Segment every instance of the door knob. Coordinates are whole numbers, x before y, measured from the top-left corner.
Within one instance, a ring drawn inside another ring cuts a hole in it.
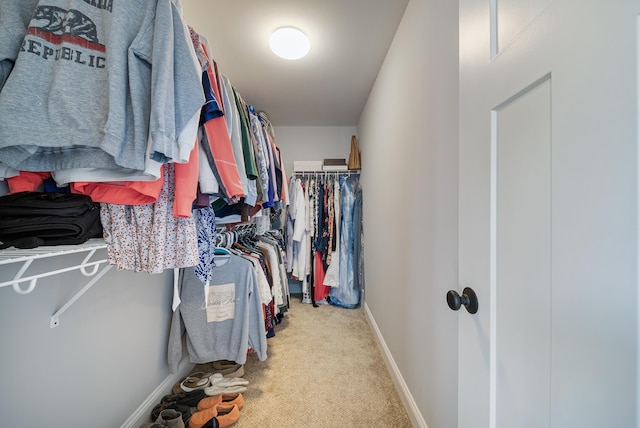
[[[463,291],[463,295],[459,295],[455,290],[448,291],[447,296],[447,301],[448,305],[452,310],[456,311],[460,309],[463,304],[469,313],[474,314],[478,311],[478,301],[477,296],[473,289],[466,287]]]

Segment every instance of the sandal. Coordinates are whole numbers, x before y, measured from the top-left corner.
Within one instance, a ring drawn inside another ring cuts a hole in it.
[[[211,384],[209,378],[213,373],[196,372],[198,373],[193,373],[186,377],[180,384],[181,389],[186,392],[190,392],[196,390],[203,389]]]

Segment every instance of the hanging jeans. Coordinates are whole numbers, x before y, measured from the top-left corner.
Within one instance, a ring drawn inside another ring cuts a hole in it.
[[[354,240],[361,238],[354,236],[354,210],[356,198],[355,188],[358,185],[356,177],[340,177],[342,200],[342,215],[340,245],[339,283],[338,287],[332,287],[329,295],[331,304],[337,306],[348,308],[354,308],[359,306],[360,295],[360,291],[355,285],[354,254]]]

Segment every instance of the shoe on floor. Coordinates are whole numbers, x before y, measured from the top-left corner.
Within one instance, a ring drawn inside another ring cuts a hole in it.
[[[211,421],[215,418],[220,428],[225,428],[234,424],[239,420],[240,412],[236,404],[228,405],[220,404],[194,413],[189,421],[189,428],[203,428],[208,423],[212,423]]]
[[[181,413],[183,422],[186,423],[193,413],[190,406],[181,404],[174,402],[161,402],[160,404],[156,405],[153,409],[151,413],[151,420],[156,420],[160,415],[163,410],[172,409],[177,411]]]
[[[165,427],[170,428],[186,428],[180,412],[173,409],[166,409],[161,411],[158,417],[155,422],[160,424]]]
[[[217,405],[212,407],[206,408],[200,411],[195,412],[191,417],[188,423],[188,428],[201,428],[208,422],[212,419],[216,417],[218,413],[217,410]]]
[[[209,385],[211,373],[197,372],[198,373],[193,373],[188,376],[180,382],[180,387],[183,391],[187,392],[191,392],[199,389],[203,389]]]
[[[220,428],[224,428],[229,427],[235,424],[239,420],[240,416],[240,412],[238,406],[234,404],[232,405],[217,405],[217,416],[214,418],[218,420],[217,421]]]
[[[209,377],[210,386],[240,386],[238,385],[247,386],[249,383],[249,381],[245,379],[237,377],[223,377],[223,375],[219,373],[214,373]]]
[[[183,377],[180,381],[173,385],[172,390],[172,394],[177,394],[185,392],[186,391],[183,391],[180,385],[181,385],[181,381],[182,383],[186,378],[187,377]]]
[[[242,393],[247,391],[247,387],[243,385],[233,386],[215,385],[210,386],[204,389],[205,394],[209,396],[214,396],[222,394],[227,394]]]
[[[218,423],[217,419],[218,418],[214,417],[204,425],[203,426],[202,428],[219,428],[220,426]]]
[[[219,360],[212,362],[213,369],[225,369],[239,364],[234,361],[228,360]]]
[[[202,410],[219,405],[230,405],[234,404],[237,405],[239,410],[243,409],[244,401],[243,397],[241,393],[231,393],[229,394],[220,394],[208,397],[203,399],[198,403],[197,407],[198,411]]]
[[[215,373],[219,373],[223,375],[223,377],[244,377],[244,366],[233,361],[221,360],[212,362],[213,372]]]
[[[190,392],[182,392],[177,394],[173,394],[167,395],[162,398],[161,402],[170,403],[175,403],[185,405],[191,407],[196,407],[199,401],[208,396],[203,389]]]

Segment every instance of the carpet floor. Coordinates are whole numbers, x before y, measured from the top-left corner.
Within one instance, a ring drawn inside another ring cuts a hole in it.
[[[260,363],[255,354],[250,354],[245,365],[245,377],[249,382],[248,390],[244,394],[245,404],[235,428],[264,428],[383,427],[404,428],[412,425],[393,383],[369,325],[361,309],[346,309],[324,304],[317,307],[302,303],[294,296],[289,312],[275,329],[276,336],[268,339],[268,359]],[[211,367],[206,364],[198,364],[192,372],[211,371]]]

